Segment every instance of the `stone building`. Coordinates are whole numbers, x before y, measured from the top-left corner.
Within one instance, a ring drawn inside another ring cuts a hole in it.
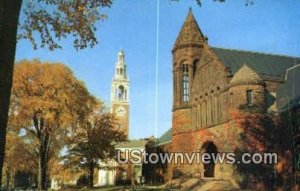
[[[211,153],[222,152],[235,152],[243,142],[240,136],[241,130],[233,119],[231,113],[234,111],[248,111],[267,114],[277,112],[276,101],[276,91],[285,81],[286,70],[300,63],[300,58],[238,50],[211,47],[208,43],[207,37],[201,31],[195,19],[191,10],[190,10],[173,47],[173,100],[172,131],[168,131],[169,135],[163,137],[170,137],[172,140],[164,140],[165,144],[170,145],[167,152],[185,152],[189,153],[198,151]],[[201,178],[230,179],[234,173],[234,169],[233,165],[227,164],[212,163],[206,164],[185,164],[173,164],[165,175],[167,180],[175,176],[176,172],[187,175],[196,175]]]

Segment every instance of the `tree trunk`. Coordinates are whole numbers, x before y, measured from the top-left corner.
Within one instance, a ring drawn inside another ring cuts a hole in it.
[[[94,164],[96,164],[92,161],[91,160],[89,167],[89,187],[92,188],[93,186],[94,172]]]
[[[7,191],[9,191],[10,187],[10,180],[11,176],[10,175],[10,171],[8,167],[6,170],[6,187]]]
[[[41,140],[40,143],[39,155],[38,178],[38,190],[40,191],[47,190],[47,157],[47,152],[46,145],[44,145],[45,142]],[[42,136],[42,137],[46,138],[43,136]]]
[[[8,114],[10,97],[12,84],[13,74],[13,69],[15,56],[16,44],[16,39],[18,22],[20,9],[23,0],[0,0],[0,186],[2,182],[2,174],[3,162],[5,151],[6,133]]]

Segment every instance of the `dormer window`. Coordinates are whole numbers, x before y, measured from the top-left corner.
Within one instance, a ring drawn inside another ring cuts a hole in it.
[[[253,90],[247,90],[246,92],[247,104],[248,106],[252,106],[253,104]]]

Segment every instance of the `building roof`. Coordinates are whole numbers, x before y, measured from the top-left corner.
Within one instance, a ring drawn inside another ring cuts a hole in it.
[[[147,142],[147,140],[127,140],[129,141],[118,143],[116,146],[116,148],[144,148]]]
[[[300,64],[300,57],[292,57],[280,55],[276,55],[254,52],[228,49],[212,47],[213,52],[217,55],[220,60],[228,69],[233,76],[245,63],[257,73],[264,79],[269,77],[273,78],[277,78],[280,80],[284,80],[285,74],[287,69],[297,64]]]
[[[156,140],[155,146],[163,145],[172,141],[172,128],[171,128],[167,131],[160,137]]]
[[[286,82],[277,91],[277,107],[279,111],[285,111],[289,109],[292,109],[296,107],[300,107],[300,88],[299,84],[300,80],[300,64],[293,67],[289,68],[287,72],[286,73]]]
[[[231,86],[245,84],[260,84],[260,85],[264,84],[264,82],[262,78],[251,68],[248,65],[244,64],[235,74],[232,79],[230,83]]]
[[[178,36],[174,45],[174,49],[181,46],[194,44],[199,45],[203,44],[203,43],[205,40],[205,38],[201,31],[193,14],[191,10],[192,9],[190,9],[185,21]]]

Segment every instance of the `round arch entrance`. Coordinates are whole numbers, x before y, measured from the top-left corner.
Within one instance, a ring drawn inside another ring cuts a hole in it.
[[[203,163],[204,173],[205,174],[203,174],[205,178],[211,178],[215,177],[215,161],[212,159],[215,158],[218,155],[216,155],[218,152],[216,145],[211,141],[206,141],[202,146],[201,151],[202,149],[203,153],[208,153],[210,155],[210,159],[208,161],[207,158],[205,163]],[[214,154],[214,157],[213,156]]]

